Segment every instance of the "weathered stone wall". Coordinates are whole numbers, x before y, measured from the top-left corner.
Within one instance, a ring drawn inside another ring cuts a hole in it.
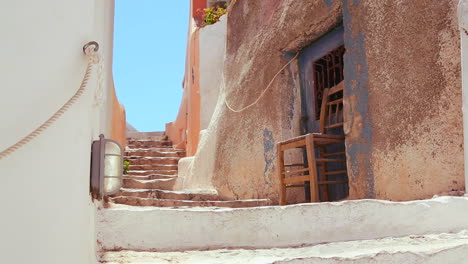
[[[223,102],[224,95],[233,109],[240,109],[254,101],[282,66],[290,60],[293,53],[285,54],[285,52],[295,52],[337,25],[341,19],[341,5],[318,1],[258,1],[239,0],[231,5],[228,17],[228,25],[225,69],[225,85],[208,131],[210,143],[200,147],[194,161],[194,173],[206,177],[211,177],[213,184],[222,196],[229,198],[252,198],[267,197],[277,201],[279,181],[276,175],[276,152],[275,143],[300,134],[300,93],[297,64],[293,63],[291,67],[280,74],[264,97],[254,106],[240,113],[236,113],[227,109]],[[208,167],[205,163],[212,163]],[[210,169],[201,170],[201,167]]]
[[[350,170],[350,198],[372,198],[398,200],[419,199],[429,197],[436,193],[462,189],[464,185],[463,170],[463,139],[461,107],[460,46],[457,24],[456,9],[457,0],[393,1],[352,0],[344,2],[345,45],[347,50],[345,64],[346,95],[348,99],[347,135],[348,166]]]
[[[336,0],[279,1],[237,0],[230,7],[228,15],[226,57],[224,69],[226,87],[221,89],[220,98],[204,139],[193,160],[191,178],[207,180],[206,187],[214,186],[225,198],[270,198],[275,201],[278,197],[278,186],[275,143],[300,134],[301,103],[299,70],[296,62],[280,74],[264,97],[254,106],[240,113],[231,112],[224,104],[224,96],[233,108],[240,109],[254,101],[278,71],[294,54],[342,23],[344,28],[345,62],[345,128],[350,191],[349,199],[374,198],[396,200],[408,200],[430,197],[435,194],[463,188],[463,149],[459,42],[455,0],[406,1]],[[186,187],[198,187],[195,180],[185,182]]]

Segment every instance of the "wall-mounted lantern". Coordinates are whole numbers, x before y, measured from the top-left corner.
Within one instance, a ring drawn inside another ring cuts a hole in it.
[[[96,199],[100,199],[104,196],[115,194],[119,191],[122,185],[123,167],[123,150],[119,143],[113,140],[107,139],[101,134],[99,140],[93,141],[92,145],[91,162],[91,179],[90,184],[92,197]]]

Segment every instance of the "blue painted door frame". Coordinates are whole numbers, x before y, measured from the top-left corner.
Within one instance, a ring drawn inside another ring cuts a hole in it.
[[[302,122],[301,124],[302,134],[318,132],[319,128],[319,121],[315,119],[315,102],[316,100],[314,92],[313,63],[331,51],[343,45],[344,45],[343,33],[344,33],[343,27],[338,27],[314,42],[302,50],[299,56],[299,64],[301,84],[301,102]]]
[[[341,25],[312,43],[307,47],[302,50],[299,56],[299,68],[301,91],[301,110],[302,114],[301,123],[302,134],[315,133],[319,131],[319,120],[316,120],[315,105],[316,100],[314,90],[314,62],[323,57],[331,51],[339,47],[344,45],[344,30]],[[342,199],[348,195],[348,188],[344,185],[333,185],[329,189],[329,198],[332,200]],[[343,180],[344,175],[331,176],[330,180]],[[306,199],[310,199],[309,188],[306,188]],[[332,170],[341,170],[346,168],[337,167]],[[331,151],[336,147],[332,147]],[[304,155],[304,159],[306,159],[306,155]],[[338,151],[337,149],[332,151]]]

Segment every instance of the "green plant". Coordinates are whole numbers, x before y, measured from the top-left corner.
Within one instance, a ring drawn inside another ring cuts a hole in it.
[[[125,176],[128,172],[130,164],[130,161],[129,160],[125,160],[123,163],[123,173]]]
[[[202,27],[204,26],[213,24],[219,21],[220,17],[227,13],[227,9],[225,7],[227,6],[222,7],[216,6],[211,8],[206,8],[201,12],[203,12],[202,17],[203,18]]]

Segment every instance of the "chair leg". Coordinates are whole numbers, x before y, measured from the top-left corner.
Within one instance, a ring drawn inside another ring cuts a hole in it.
[[[327,162],[321,162],[320,171],[320,181],[327,181],[328,178],[326,174],[327,170]],[[319,187],[323,196],[322,199],[323,197],[322,201],[329,201],[328,186],[327,184],[323,184]],[[324,158],[324,154],[326,153],[325,147],[319,147],[320,158]]]
[[[281,150],[281,145],[277,143],[277,162],[278,170],[277,168],[280,185],[280,189],[279,204],[282,205],[286,205],[286,187],[284,183],[284,179],[285,175],[283,173],[285,172],[284,159],[284,151]]]
[[[314,144],[314,139],[312,134],[306,137],[306,149],[308,162],[308,166],[310,179],[310,188],[311,202],[319,202],[318,180],[317,177],[317,169],[315,156],[314,149],[315,145]]]

